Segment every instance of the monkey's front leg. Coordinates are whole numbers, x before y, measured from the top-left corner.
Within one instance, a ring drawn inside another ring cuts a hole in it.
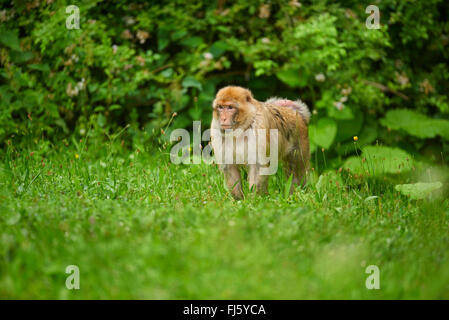
[[[238,199],[243,199],[243,195],[241,183],[241,179],[240,172],[238,166],[234,165],[223,165],[221,169],[222,169],[225,178],[226,184],[232,195],[235,199],[240,200]]]
[[[254,190],[255,189],[258,194],[267,194],[268,176],[260,174],[260,165],[254,164],[249,166],[248,175],[248,181],[250,190]]]

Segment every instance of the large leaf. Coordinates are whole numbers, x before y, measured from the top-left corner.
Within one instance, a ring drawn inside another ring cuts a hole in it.
[[[19,39],[17,33],[14,32],[9,30],[1,30],[0,33],[0,44],[1,44],[12,49],[17,51],[21,51]]]
[[[181,43],[182,45],[190,47],[196,47],[200,46],[203,42],[203,39],[200,37],[189,37],[189,38],[182,40]]]
[[[166,48],[169,44],[170,40],[170,30],[165,28],[160,28],[158,31],[158,50],[161,51]]]
[[[369,173],[373,175],[379,175],[387,173],[399,173],[406,172],[412,169],[414,162],[413,158],[405,151],[401,149],[382,146],[368,146],[364,148],[363,147],[361,156],[348,158],[344,164],[344,168],[347,168],[356,173]]]
[[[280,71],[276,73],[276,75],[281,81],[285,83],[291,87],[302,87],[306,85],[307,83],[307,76],[299,69],[286,69]]]
[[[337,131],[337,124],[333,119],[329,118],[322,118],[315,124],[310,125],[309,130],[310,139],[317,145],[326,149],[328,149],[332,144],[335,138]]]
[[[433,119],[411,110],[405,109],[397,109],[388,111],[383,119],[380,120],[381,124],[391,129],[398,130],[404,130],[409,134],[421,138],[432,138],[439,135],[448,140],[449,140],[449,121],[441,119]]]
[[[353,119],[345,120],[337,120],[337,133],[336,140],[337,142],[344,141],[348,139],[352,140],[353,136],[358,135],[364,123],[364,117],[363,113],[358,110],[355,110]]]
[[[194,78],[190,76],[188,76],[182,81],[182,85],[184,88],[193,87],[194,87],[201,91],[202,90],[202,86],[200,82]]]
[[[33,57],[33,56],[32,52],[31,52],[12,51],[11,51],[10,55],[11,59],[14,63],[18,63],[18,64],[26,62],[32,59]]]
[[[31,64],[27,66],[29,67],[28,68],[35,70],[38,70],[43,72],[46,73],[50,72],[50,66],[49,68],[48,64]]]
[[[335,150],[340,154],[345,156],[353,153],[361,146],[365,146],[370,144],[375,141],[378,136],[377,122],[372,121],[372,122],[365,124],[359,133],[353,135],[358,135],[358,140],[356,144],[353,140],[353,136],[352,135],[350,141],[341,144],[341,146]],[[339,141],[339,134],[337,134],[336,141]]]
[[[224,52],[228,50],[228,45],[226,42],[222,41],[217,41],[209,48],[209,52],[216,58],[220,57]]]
[[[436,182],[430,183],[418,182],[420,183],[410,184],[400,184],[395,186],[395,189],[404,195],[408,196],[412,199],[421,199],[425,198],[433,193],[442,187],[442,183],[440,182]]]

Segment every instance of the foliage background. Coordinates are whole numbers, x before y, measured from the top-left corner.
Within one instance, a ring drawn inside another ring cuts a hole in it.
[[[359,147],[378,143],[403,149],[413,156],[425,161],[443,162],[449,147],[449,102],[447,94],[449,87],[448,51],[449,4],[443,0],[419,1],[374,1],[381,13],[381,28],[376,30],[365,27],[367,3],[356,1],[234,1],[212,1],[194,2],[182,0],[170,1],[34,1],[3,2],[0,14],[0,140],[2,144],[43,139],[52,143],[71,136],[79,140],[88,133],[92,139],[101,139],[129,124],[129,128],[121,137],[129,148],[151,149],[167,139],[164,128],[191,128],[192,121],[201,119],[205,128],[210,124],[210,105],[216,90],[224,85],[233,84],[249,87],[260,101],[274,95],[295,99],[299,97],[307,103],[313,111],[310,135],[316,164],[325,160],[318,153],[326,152],[327,167],[340,167],[347,157],[357,153],[352,141],[354,135],[359,137]],[[67,30],[66,25],[66,6],[76,4],[80,10],[80,30]]]
[[[449,130],[448,69],[449,3],[445,1],[279,1],[79,1],[0,1],[0,298],[65,299],[145,298],[156,299],[274,299],[373,299],[447,299],[449,291],[449,171],[447,165]],[[297,188],[292,195],[281,171],[269,181],[270,196],[254,197],[244,182],[246,200],[232,202],[217,168],[206,164],[193,166],[173,165],[168,159],[168,134],[172,128],[192,128],[192,120],[203,120],[203,130],[211,121],[211,102],[217,89],[230,83],[249,87],[260,101],[272,96],[303,99],[313,111],[310,129],[314,173],[305,188]],[[82,290],[66,290],[66,265],[80,265]],[[381,290],[367,290],[365,268],[373,263],[381,269]],[[81,30],[66,29],[66,6],[76,4],[80,9]],[[381,29],[366,29],[367,5],[376,4],[381,12]]]

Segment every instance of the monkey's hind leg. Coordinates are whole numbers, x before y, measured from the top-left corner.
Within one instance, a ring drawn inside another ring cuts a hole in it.
[[[243,199],[243,194],[242,189],[240,172],[238,166],[234,165],[223,165],[221,168],[224,174],[225,180],[227,187],[230,191],[234,199],[238,200]]]
[[[249,166],[248,175],[248,182],[250,190],[256,190],[257,194],[264,195],[268,193],[268,176],[260,174],[260,166],[256,164]]]

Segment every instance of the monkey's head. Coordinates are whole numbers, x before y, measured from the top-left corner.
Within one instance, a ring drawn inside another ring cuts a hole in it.
[[[222,130],[227,129],[236,129],[242,127],[247,127],[249,121],[252,121],[255,111],[254,105],[256,101],[249,90],[241,87],[233,86],[228,86],[219,90],[213,103],[213,116],[219,123]]]

